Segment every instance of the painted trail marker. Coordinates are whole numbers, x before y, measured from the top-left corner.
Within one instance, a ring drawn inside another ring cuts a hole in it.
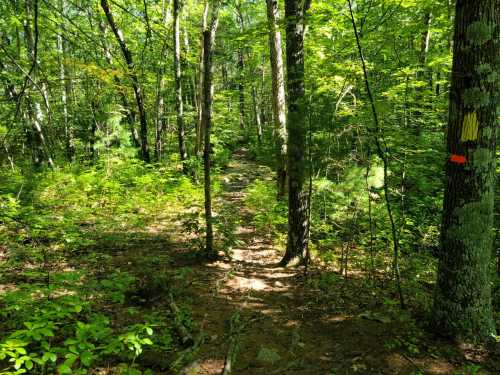
[[[467,159],[466,157],[461,155],[457,155],[453,154],[450,158],[449,161],[452,163],[462,165],[467,163]]]
[[[476,112],[471,112],[466,114],[464,118],[461,136],[461,141],[463,142],[472,141],[476,141],[478,137],[479,122],[478,121]]]

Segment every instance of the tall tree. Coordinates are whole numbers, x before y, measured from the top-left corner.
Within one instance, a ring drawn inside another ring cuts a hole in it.
[[[253,84],[252,89],[252,97],[253,111],[254,119],[257,130],[257,136],[259,144],[262,143],[262,129],[261,114],[257,97],[257,90],[255,86]]]
[[[178,145],[179,149],[180,159],[182,163],[184,173],[187,173],[187,166],[185,162],[187,158],[186,146],[185,143],[184,116],[182,92],[181,71],[181,63],[180,26],[180,20],[181,0],[173,0],[173,24],[174,46],[174,69],[175,91],[175,98],[177,118]]]
[[[272,81],[272,95],[273,93],[272,103],[275,127],[276,167],[277,183],[278,199],[282,199],[286,191],[286,160],[287,148],[286,109],[284,71],[283,62],[281,40],[281,33],[277,25],[279,15],[278,0],[266,0],[269,35],[270,57]]]
[[[217,256],[214,247],[212,207],[211,186],[211,135],[212,108],[213,90],[212,78],[213,74],[213,49],[215,42],[215,36],[218,25],[219,0],[214,0],[209,3],[211,3],[211,19],[210,24],[203,32],[203,85],[201,127],[202,132],[204,135],[204,151],[203,155],[204,165],[204,186],[205,208],[206,234],[206,242],[205,253],[208,258],[213,258]]]
[[[414,113],[416,118],[414,128],[416,136],[419,136],[425,124],[424,114],[425,112],[424,107],[429,107],[425,104],[430,102],[425,96],[426,86],[420,82],[426,80],[429,82],[429,87],[432,91],[432,72],[428,70],[427,66],[428,55],[430,46],[431,34],[432,13],[430,9],[425,9],[423,17],[423,23],[424,29],[421,34],[420,39],[420,50],[418,54],[418,68],[416,76],[417,81],[419,81],[416,90],[416,107]]]
[[[237,53],[238,57],[238,61],[237,65],[239,74],[238,79],[239,105],[239,123],[241,129],[245,129],[245,116],[246,118],[245,109],[245,95],[244,72],[245,63],[244,60],[244,55],[242,46],[239,46]],[[241,7],[241,1],[236,2],[236,9],[237,21],[239,26],[239,30],[242,35],[244,31],[244,22],[243,15]]]
[[[53,168],[54,164],[47,146],[47,142],[42,128],[45,117],[41,105],[36,96],[28,93],[26,101],[27,103],[27,112],[24,117],[30,125],[26,128],[27,138],[27,143],[31,146],[33,162],[35,166],[40,166],[46,163]],[[46,88],[38,83],[36,75],[39,62],[38,59],[38,49],[39,35],[38,18],[39,14],[38,4],[38,0],[25,0],[25,6],[26,18],[24,27],[28,58],[31,62],[31,67],[25,79],[23,91],[26,90],[28,82],[33,86],[37,88],[43,99],[48,114],[50,110],[48,96]]]
[[[500,54],[500,0],[457,0],[456,8],[453,62],[451,83],[447,148],[450,156],[445,167],[446,179],[437,283],[434,302],[434,319],[441,332],[459,338],[482,340],[495,333],[492,313],[490,283],[490,263],[492,248],[492,235],[495,175],[496,129],[498,125],[497,108],[500,96],[499,84]]]
[[[201,27],[200,50],[199,62],[198,77],[198,88],[197,103],[198,110],[196,114],[197,115],[196,122],[196,132],[195,153],[197,156],[201,156],[203,145],[203,139],[204,137],[202,129],[203,100],[204,84],[203,85],[204,74],[204,32],[207,28],[209,8],[209,2],[206,0],[204,6],[202,17]]]
[[[309,168],[305,153],[308,128],[307,123],[304,75],[304,20],[305,14],[310,5],[310,0],[285,0],[287,76],[288,106],[287,124],[288,128],[288,165],[288,235],[286,251],[280,264],[285,266],[295,258],[304,261],[306,257],[309,238],[308,195],[307,177]]]
[[[141,153],[141,157],[145,162],[150,162],[150,158],[148,142],[148,130],[143,91],[140,85],[133,60],[132,54],[128,47],[121,31],[118,27],[115,21],[107,0],[101,0],[101,6],[105,14],[109,24],[118,42],[127,65],[129,76],[132,82],[132,86],[138,110],[140,123]]]
[[[74,161],[75,153],[75,147],[73,126],[70,121],[69,110],[70,104],[68,101],[71,94],[71,81],[67,76],[67,67],[66,58],[67,48],[63,33],[64,31],[64,24],[62,21],[59,26],[59,31],[57,35],[57,49],[59,56],[59,76],[61,87],[61,102],[62,106],[65,135],[66,156],[69,161]],[[64,0],[59,0],[58,4],[61,15],[65,15],[66,9],[66,5]]]
[[[113,80],[117,88],[118,93],[123,107],[126,113],[126,120],[129,127],[132,144],[135,147],[140,149],[141,145],[138,132],[135,126],[135,122],[136,114],[134,109],[132,105],[130,105],[120,78],[115,74],[113,76]],[[113,68],[113,60],[110,49],[109,45],[106,39],[107,29],[105,24],[100,20],[98,24],[102,35],[102,45],[106,62]]]

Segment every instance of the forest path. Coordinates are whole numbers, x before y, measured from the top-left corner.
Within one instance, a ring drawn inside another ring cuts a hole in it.
[[[374,298],[373,289],[367,288],[360,279],[340,280],[338,284],[328,282],[326,288],[321,287],[322,280],[319,272],[313,272],[306,278],[301,269],[286,269],[274,267],[280,258],[278,251],[268,237],[256,231],[252,224],[253,213],[245,206],[246,188],[255,179],[272,179],[272,175],[268,168],[259,166],[249,160],[244,149],[234,153],[231,163],[221,176],[223,193],[216,200],[217,213],[226,212],[225,205],[233,209],[229,211],[239,223],[236,232],[241,245],[233,249],[233,259],[193,265],[193,279],[187,291],[193,301],[192,308],[195,321],[200,322],[207,337],[198,354],[192,374],[206,375],[221,374],[229,347],[235,344],[238,348],[232,374],[416,374],[419,368],[425,369],[426,374],[452,374],[453,366],[447,361],[430,357],[420,358],[409,358],[399,347],[388,349],[385,344],[393,343],[399,337],[404,337],[409,329],[399,322],[392,322],[381,314],[374,319],[365,319],[374,311],[382,309],[380,299]]]

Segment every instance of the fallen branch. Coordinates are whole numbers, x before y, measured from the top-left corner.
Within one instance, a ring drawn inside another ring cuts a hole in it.
[[[231,375],[240,347],[240,340],[241,334],[246,328],[250,324],[264,318],[264,316],[255,316],[251,318],[246,321],[241,321],[240,315],[237,311],[231,318],[230,325],[229,340],[229,344],[227,352],[223,369],[220,375]]]
[[[239,346],[240,336],[241,332],[245,325],[240,319],[240,315],[237,311],[231,318],[230,325],[229,340],[229,344],[227,352],[223,369],[220,375],[230,375],[232,372],[234,362],[235,363],[239,350]]]
[[[169,307],[174,317],[174,322],[176,331],[180,337],[183,344],[187,346],[191,346],[195,344],[195,342],[191,334],[181,321],[181,312],[179,308],[176,304],[173,297],[172,293],[169,293],[169,297],[170,301],[169,303]]]
[[[194,353],[200,348],[203,343],[205,339],[204,329],[205,319],[201,325],[199,334],[196,337],[192,346],[180,352],[180,354],[171,367],[175,369],[182,363],[190,356],[191,361]],[[190,362],[186,365],[179,371],[179,375],[188,375],[192,373],[196,370],[199,365],[198,361],[195,360]]]

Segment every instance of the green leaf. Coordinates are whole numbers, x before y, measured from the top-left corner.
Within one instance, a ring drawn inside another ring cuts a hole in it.
[[[262,347],[259,352],[257,358],[259,361],[273,364],[281,359],[281,357],[276,350],[263,347]]]
[[[24,360],[20,358],[20,359],[15,360],[15,364],[14,367],[16,370],[20,369],[24,361]]]
[[[87,367],[89,367],[92,363],[94,358],[92,353],[88,351],[84,351],[80,356],[80,359],[83,365]]]
[[[58,370],[60,374],[69,374],[73,371],[71,369],[68,365],[64,364],[60,364],[62,365],[58,366]]]
[[[31,370],[33,368],[33,364],[32,360],[27,360],[25,363],[25,365],[26,369]]]
[[[23,347],[19,347],[15,349],[17,350],[16,351],[21,354],[24,355],[28,354],[27,353],[25,348]]]

